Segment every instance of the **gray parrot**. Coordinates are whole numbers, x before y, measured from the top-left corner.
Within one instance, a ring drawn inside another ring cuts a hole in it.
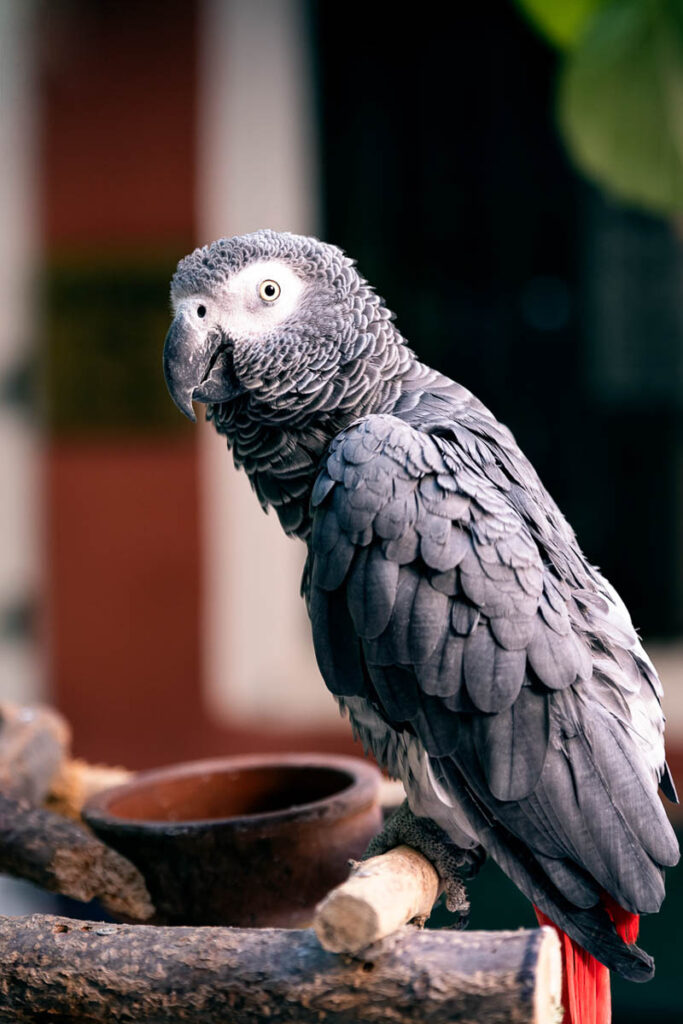
[[[323,678],[362,741],[388,773],[403,780],[408,800],[373,850],[405,840],[428,854],[446,883],[451,905],[465,907],[461,882],[489,855],[577,951],[635,981],[647,980],[653,973],[652,959],[635,945],[638,914],[657,912],[664,897],[664,869],[677,863],[679,848],[656,790],[678,800],[665,759],[660,681],[613,586],[587,562],[571,529],[509,431],[467,389],[420,362],[394,324],[393,315],[340,249],[312,238],[265,230],[201,247],[180,261],[171,286],[174,317],[164,345],[164,373],[170,393],[178,408],[194,421],[193,401],[207,404],[206,414],[231,448],[236,466],[245,470],[264,510],[273,506],[286,533],[302,540],[309,548],[302,587],[311,621],[316,655]]]

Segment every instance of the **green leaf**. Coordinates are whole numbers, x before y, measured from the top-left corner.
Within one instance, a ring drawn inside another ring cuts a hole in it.
[[[517,5],[538,31],[559,48],[568,49],[577,43],[595,12],[605,4],[608,0],[516,0]]]
[[[578,46],[568,56],[560,80],[558,114],[565,141],[579,168],[589,177],[623,199],[656,212],[667,214],[683,211],[683,0],[616,0],[596,15]]]

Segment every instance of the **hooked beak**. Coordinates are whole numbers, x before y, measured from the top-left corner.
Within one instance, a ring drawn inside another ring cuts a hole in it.
[[[200,330],[190,321],[185,312],[181,310],[172,323],[165,340],[163,356],[164,375],[170,395],[175,404],[192,422],[197,422],[192,402],[218,403],[234,398],[244,390],[235,374],[231,351],[232,345],[217,332]]]

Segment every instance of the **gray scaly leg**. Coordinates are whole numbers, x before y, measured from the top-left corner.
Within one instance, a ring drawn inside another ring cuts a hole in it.
[[[363,860],[380,855],[402,844],[409,846],[423,854],[431,863],[437,872],[444,886],[447,909],[459,916],[455,927],[464,928],[467,924],[470,906],[464,882],[477,874],[485,859],[485,853],[482,847],[465,850],[455,845],[441,828],[428,818],[419,818],[412,813],[406,799],[385,824],[383,830],[374,837],[363,856]]]

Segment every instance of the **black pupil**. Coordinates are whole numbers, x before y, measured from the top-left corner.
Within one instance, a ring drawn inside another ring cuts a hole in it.
[[[274,285],[271,282],[264,287],[265,294],[269,297],[272,297],[275,293],[276,290]]]
[[[206,314],[206,307],[203,305],[199,305],[197,309],[197,315],[201,318],[203,318]]]

